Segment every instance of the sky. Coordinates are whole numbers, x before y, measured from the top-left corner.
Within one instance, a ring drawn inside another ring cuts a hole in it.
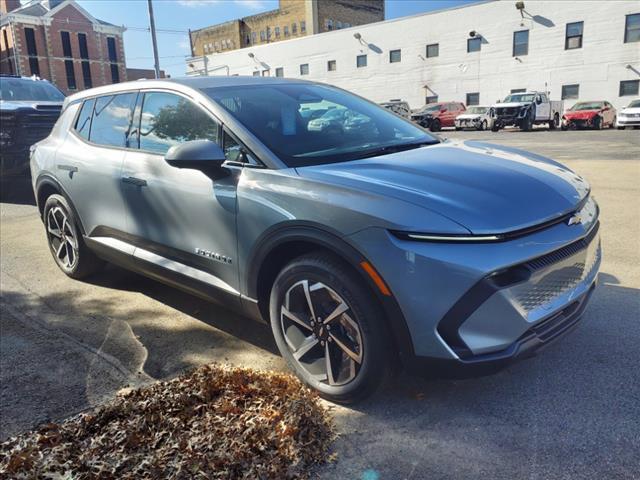
[[[173,77],[183,75],[185,71],[185,57],[190,55],[188,31],[277,8],[278,0],[153,0],[153,6],[157,33],[160,67]],[[149,20],[146,0],[77,0],[79,4],[95,17],[114,24],[127,26],[124,38],[126,61],[128,67],[143,68],[153,68],[152,45],[148,28]],[[386,0],[386,17],[389,19],[472,3],[479,0]]]

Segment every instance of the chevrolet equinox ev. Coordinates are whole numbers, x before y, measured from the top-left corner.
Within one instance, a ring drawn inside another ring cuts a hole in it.
[[[283,78],[204,77],[130,82],[83,91],[66,99],[61,116],[49,137],[36,144],[31,151],[32,182],[52,255],[63,272],[76,279],[91,275],[109,261],[270,323],[279,351],[300,380],[334,402],[351,403],[372,393],[397,365],[432,376],[488,374],[556,339],[578,323],[594,288],[601,258],[598,207],[585,180],[559,163],[536,154],[477,141],[444,141],[372,102],[332,86]],[[345,122],[336,128],[309,128],[309,124],[333,111]]]

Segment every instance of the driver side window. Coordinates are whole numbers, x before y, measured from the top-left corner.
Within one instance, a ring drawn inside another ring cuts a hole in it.
[[[164,154],[171,147],[188,141],[204,139],[210,140],[220,144],[220,125],[214,120],[201,108],[186,98],[175,94],[163,92],[150,92],[144,94],[140,117],[139,140],[139,149]]]

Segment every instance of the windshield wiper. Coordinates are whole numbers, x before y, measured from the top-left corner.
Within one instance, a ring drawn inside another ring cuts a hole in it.
[[[431,140],[429,141],[425,141],[413,143],[390,145],[379,147],[375,149],[369,150],[362,152],[355,157],[357,159],[361,159],[389,154],[423,147],[424,146],[428,146],[440,143],[438,140]]]

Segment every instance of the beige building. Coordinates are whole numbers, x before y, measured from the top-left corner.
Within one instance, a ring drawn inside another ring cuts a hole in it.
[[[384,0],[280,0],[278,9],[207,27],[190,32],[192,56],[199,56],[285,40],[385,20]]]

